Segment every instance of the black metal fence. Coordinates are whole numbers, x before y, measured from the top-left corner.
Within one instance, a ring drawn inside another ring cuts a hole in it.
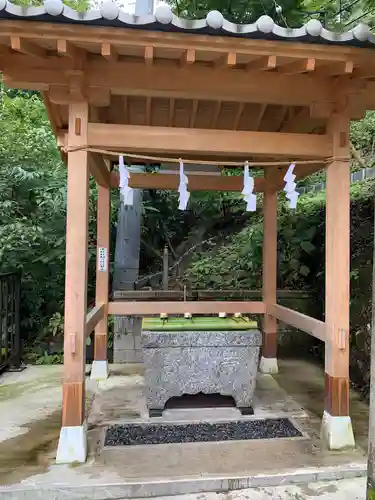
[[[20,275],[16,273],[4,273],[0,275],[0,372],[8,368],[19,368],[20,364]]]

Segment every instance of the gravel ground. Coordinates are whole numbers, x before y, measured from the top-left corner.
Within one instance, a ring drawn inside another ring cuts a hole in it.
[[[293,437],[299,437],[302,435],[293,425],[288,418],[282,419],[271,419],[228,422],[216,423],[172,424],[139,424],[117,425],[109,427],[107,431],[105,446],[158,444],[198,442],[240,440],[263,439]]]

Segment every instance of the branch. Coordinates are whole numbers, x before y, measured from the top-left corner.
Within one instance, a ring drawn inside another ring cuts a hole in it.
[[[353,158],[364,168],[366,168],[366,163],[361,156],[354,146],[350,140],[350,148]]]

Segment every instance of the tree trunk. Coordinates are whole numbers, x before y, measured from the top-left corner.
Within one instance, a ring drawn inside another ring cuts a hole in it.
[[[370,402],[369,425],[368,452],[368,468],[367,491],[366,500],[375,500],[375,198],[374,200],[374,232],[373,255],[372,295],[372,316],[371,339],[371,368],[370,391]]]

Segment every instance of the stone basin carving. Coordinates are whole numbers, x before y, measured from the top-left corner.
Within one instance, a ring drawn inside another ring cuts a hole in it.
[[[151,416],[160,416],[168,399],[185,394],[196,394],[201,392],[205,394],[221,393],[221,395],[232,396],[237,406],[243,414],[253,414],[252,407],[260,349],[262,342],[261,333],[256,329],[241,331],[182,331],[178,332],[158,331],[142,331],[142,349],[145,371],[146,393],[147,406]]]

